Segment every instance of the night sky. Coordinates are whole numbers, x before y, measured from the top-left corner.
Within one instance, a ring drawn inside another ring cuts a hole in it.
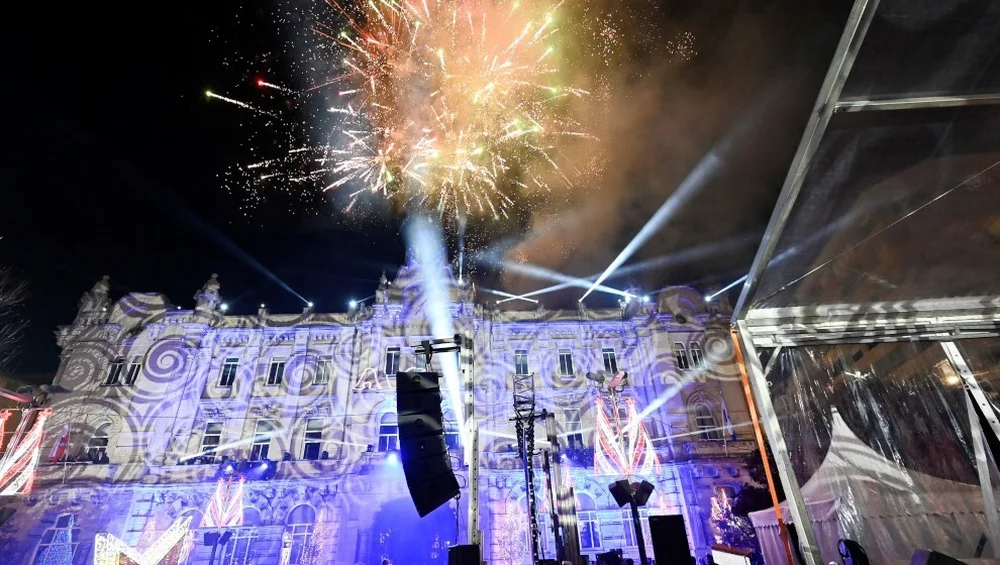
[[[205,102],[204,89],[238,84],[245,76],[221,64],[226,55],[219,34],[240,33],[233,14],[240,12],[242,22],[262,19],[265,9],[247,11],[234,2],[214,1],[123,7],[118,3],[40,4],[14,7],[3,21],[4,64],[0,73],[4,101],[0,126],[0,186],[3,193],[0,264],[28,283],[28,297],[20,312],[28,324],[13,373],[35,383],[50,380],[59,358],[52,333],[58,325],[72,323],[78,298],[104,274],[110,275],[114,297],[130,291],[162,292],[181,307],[192,308],[194,293],[214,271],[219,273],[222,294],[234,313],[253,313],[261,301],[279,313],[301,310],[302,303],[261,271],[268,271],[325,310],[343,311],[348,298],[370,295],[383,269],[392,274],[405,256],[397,220],[364,225],[266,210],[251,222],[244,221],[233,198],[222,189],[216,176],[240,158],[240,113]],[[747,88],[724,101],[725,111],[705,107],[707,138],[726,121],[740,117],[742,105],[768,89],[771,71],[791,78],[793,88],[780,120],[783,131],[764,156],[752,154],[706,198],[717,199],[731,191],[750,190],[737,181],[748,167],[765,171],[753,184],[753,206],[742,206],[746,216],[732,221],[716,212],[695,226],[719,221],[732,230],[705,229],[708,238],[763,230],[850,3],[834,2],[820,10],[789,1],[669,2],[672,21],[697,31],[700,54],[680,75],[686,83],[719,90],[732,56],[726,46],[743,21],[754,20],[754,42],[767,44],[756,78],[743,80]],[[649,285],[693,281],[722,284],[745,271],[753,257],[750,250],[681,272],[658,273],[640,282]],[[593,253],[575,275],[587,275],[607,264],[614,255],[610,247]],[[658,203],[626,194],[621,199],[641,217],[651,215]],[[641,221],[616,225],[617,239],[624,242],[641,226]],[[261,50],[275,49],[277,37],[255,37]]]

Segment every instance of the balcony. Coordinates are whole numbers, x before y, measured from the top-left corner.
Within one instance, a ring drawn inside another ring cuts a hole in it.
[[[719,440],[703,440],[685,443],[681,446],[675,447],[674,451],[677,458],[681,460],[698,460],[709,459],[742,458],[758,448],[755,441],[742,439],[732,440]]]

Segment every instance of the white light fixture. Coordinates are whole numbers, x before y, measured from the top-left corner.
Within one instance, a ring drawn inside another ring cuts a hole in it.
[[[229,307],[227,303],[222,303],[220,306],[220,310],[223,312],[229,311],[228,310]]]

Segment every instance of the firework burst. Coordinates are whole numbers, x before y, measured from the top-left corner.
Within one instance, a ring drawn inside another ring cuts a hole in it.
[[[344,49],[343,74],[330,80],[325,88],[336,88],[340,101],[328,110],[344,117],[339,142],[328,150],[334,180],[325,189],[351,188],[348,210],[366,193],[381,195],[405,207],[417,205],[443,214],[505,216],[515,201],[511,193],[552,190],[552,181],[569,187],[574,183],[559,163],[558,149],[570,138],[588,137],[570,117],[571,100],[587,95],[587,91],[560,84],[558,4],[453,0],[370,1],[352,10],[330,0],[349,28],[336,33],[319,23],[313,29]]]

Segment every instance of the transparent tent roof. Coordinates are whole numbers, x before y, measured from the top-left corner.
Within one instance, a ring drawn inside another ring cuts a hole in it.
[[[857,1],[762,244],[737,307],[737,316],[751,328],[756,325],[797,327],[800,332],[838,312],[860,320],[868,312],[913,318],[929,310],[953,310],[960,302],[963,308],[1000,310],[995,297],[1000,295],[1000,2],[981,0],[942,2],[935,0]]]

